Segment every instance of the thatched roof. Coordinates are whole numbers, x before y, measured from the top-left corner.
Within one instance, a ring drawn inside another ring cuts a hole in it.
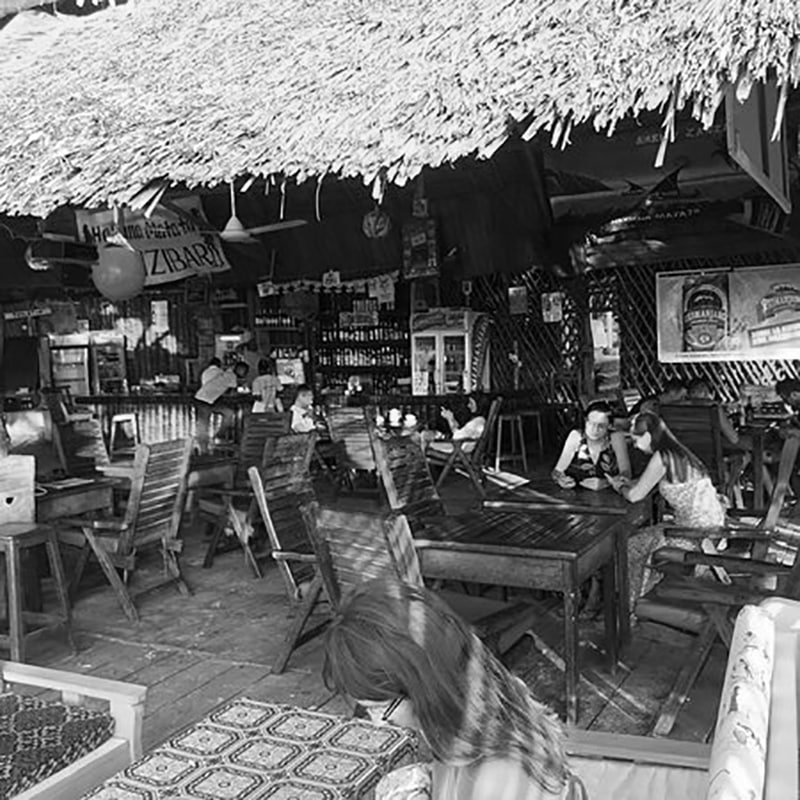
[[[192,186],[217,183],[235,176],[281,173],[301,179],[333,173],[371,180],[385,167],[389,181],[403,183],[427,165],[436,166],[469,155],[488,156],[508,136],[510,120],[520,122],[527,137],[546,127],[560,141],[572,125],[587,121],[604,130],[630,112],[661,108],[668,116],[689,103],[696,117],[710,123],[728,79],[746,96],[752,81],[768,78],[796,86],[800,77],[800,15],[795,0],[227,0],[140,0],[78,21],[60,19],[60,33],[42,36],[35,55],[10,66],[0,54],[0,208],[40,215],[65,202],[89,204],[129,200],[140,187],[163,176]]]

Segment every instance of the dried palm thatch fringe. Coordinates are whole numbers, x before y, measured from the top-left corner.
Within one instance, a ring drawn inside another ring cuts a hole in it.
[[[696,118],[709,125],[730,81],[744,98],[755,80],[776,80],[783,89],[800,81],[800,17],[797,0],[414,0],[154,0],[141,0],[79,20],[60,19],[60,34],[44,34],[35,50],[18,59],[0,55],[0,209],[42,215],[65,201],[90,205],[126,201],[152,180],[164,177],[193,186],[213,185],[238,175],[284,174],[301,180],[330,173],[372,180],[384,169],[387,181],[403,184],[427,165],[437,166],[470,154],[489,155],[507,138],[509,119],[522,123],[528,137],[545,128],[557,144],[567,144],[572,126],[588,121],[609,133],[624,115],[650,109],[665,111],[665,135],[670,135],[674,113],[688,105]]]

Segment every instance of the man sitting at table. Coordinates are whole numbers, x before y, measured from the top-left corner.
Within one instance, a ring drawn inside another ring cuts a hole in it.
[[[307,433],[315,430],[316,426],[313,410],[314,395],[310,386],[303,384],[298,387],[294,403],[290,408],[291,418],[291,430],[295,433]]]

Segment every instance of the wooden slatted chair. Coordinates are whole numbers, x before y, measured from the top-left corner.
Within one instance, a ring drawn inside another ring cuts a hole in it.
[[[252,493],[248,476],[249,467],[262,465],[267,443],[290,432],[290,413],[250,413],[245,419],[241,441],[234,459],[225,459],[194,464],[190,473],[189,486],[194,494],[191,517],[211,526],[211,537],[203,564],[204,568],[210,568],[225,536],[226,526],[231,524],[233,514],[249,510],[252,500]],[[247,541],[237,537],[228,537],[230,544],[243,546],[246,559],[253,569],[257,577],[261,576],[260,568]]]
[[[440,489],[451,470],[463,471],[483,497],[484,493],[484,468],[488,449],[493,439],[493,433],[496,426],[502,403],[502,397],[497,397],[492,402],[488,411],[484,428],[480,437],[476,439],[436,440],[427,446],[425,453],[429,464],[441,468],[435,487]]]
[[[190,594],[181,572],[178,556],[184,543],[179,539],[179,529],[186,496],[188,466],[192,445],[191,440],[182,439],[149,445],[137,446],[128,502],[123,517],[102,519],[76,518],[59,520],[59,538],[62,543],[79,547],[80,551],[76,568],[72,578],[72,591],[76,589],[88,559],[92,554],[97,558],[105,575],[115,592],[125,613],[133,623],[139,619],[128,584],[135,575],[138,556],[145,550],[159,550],[163,560],[162,579],[135,593],[140,594],[167,583],[176,583],[183,594]],[[123,579],[117,574],[118,569],[123,571]]]
[[[374,410],[367,407],[349,408],[344,407],[329,410],[326,417],[330,436],[334,448],[337,481],[336,486],[337,493],[344,488],[351,492],[355,490],[356,479],[359,473],[375,473],[375,462],[369,430],[368,419],[370,415],[374,416]]]
[[[678,676],[653,728],[654,735],[667,735],[674,725],[679,711],[704,664],[717,637],[730,647],[734,613],[743,605],[758,603],[772,594],[800,600],[800,559],[796,556],[800,537],[800,525],[782,517],[790,477],[795,466],[800,446],[800,439],[793,437],[784,442],[777,478],[769,506],[760,518],[731,520],[724,527],[710,532],[668,526],[665,530],[668,540],[670,535],[696,539],[705,545],[699,552],[670,547],[661,548],[653,556],[653,564],[665,574],[663,580],[644,598],[637,603],[636,612],[638,617],[699,633],[690,654]],[[724,540],[731,542],[738,540],[752,543],[749,552],[729,554],[707,544]],[[696,578],[685,574],[685,567],[703,565],[711,570],[713,577]],[[772,550],[782,553],[784,563],[769,558]]]
[[[739,483],[744,464],[743,455],[725,455],[723,448],[723,438],[720,425],[720,406],[714,403],[677,403],[659,405],[659,414],[675,437],[695,454],[706,466],[717,489],[733,503],[736,499],[741,506],[741,490]]]
[[[316,499],[309,469],[317,438],[316,433],[287,435],[274,441],[274,449],[261,467],[251,467],[248,472],[257,509],[267,533],[271,556],[275,560],[295,616],[288,629],[281,649],[273,666],[273,673],[283,673],[292,652],[298,645],[309,617],[321,599],[322,583],[315,569],[316,559],[304,525],[300,508]],[[246,521],[236,522],[238,535],[246,535]]]
[[[315,502],[302,508],[307,531],[315,550],[319,572],[331,603],[336,608],[349,589],[367,580],[391,576],[418,586],[424,586],[421,570],[408,520],[403,514],[391,513],[382,515],[346,512],[322,508]],[[523,604],[512,604],[455,592],[439,592],[443,598],[459,616],[472,625],[488,646],[499,655],[505,653],[531,625],[531,608]]]

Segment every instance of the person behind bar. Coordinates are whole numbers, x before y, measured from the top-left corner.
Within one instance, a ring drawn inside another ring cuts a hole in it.
[[[305,384],[303,384],[298,387],[294,403],[290,408],[291,418],[291,430],[295,433],[307,433],[315,430],[316,426],[313,409],[314,396],[311,387]]]
[[[699,530],[720,528],[725,522],[725,507],[718,494],[707,469],[700,459],[676,439],[662,419],[653,414],[645,412],[637,415],[630,428],[634,446],[651,457],[644,472],[636,481],[620,476],[612,476],[608,479],[614,489],[630,502],[635,503],[644,499],[656,488],[673,512],[674,518],[668,525]],[[700,540],[670,536],[665,538],[662,525],[654,525],[632,532],[628,542],[631,611],[635,610],[635,603],[659,582],[662,576],[659,572],[650,568],[650,559],[654,551],[667,545],[688,550],[699,549]]]
[[[594,490],[602,489],[608,486],[607,477],[611,475],[619,475],[630,476],[630,463],[624,434],[617,431],[610,432],[612,415],[611,407],[605,401],[594,401],[587,406],[583,428],[571,430],[566,439],[560,456],[551,474],[554,481],[563,488],[571,488],[578,484],[583,487]]]
[[[237,385],[236,377],[232,369],[226,370],[222,368],[222,361],[214,356],[200,375],[201,385],[195,394],[197,426],[196,437],[197,446],[201,454],[207,452],[209,447],[209,435],[211,418],[216,413],[224,414],[223,406],[218,402],[226,390]]]
[[[281,399],[277,396],[283,387],[275,372],[274,360],[263,358],[258,363],[258,376],[253,380],[251,390],[255,400],[252,407],[252,412],[256,413],[271,412],[283,412],[284,408]]]
[[[582,797],[583,786],[570,770],[564,750],[564,730],[554,714],[534,698],[523,681],[510,673],[461,619],[434,592],[395,579],[384,577],[358,584],[342,602],[326,634],[323,673],[326,686],[358,703],[377,724],[394,724],[416,730],[433,759],[431,763],[410,765],[385,776],[376,788],[376,800],[431,797],[440,800],[557,800]]]

